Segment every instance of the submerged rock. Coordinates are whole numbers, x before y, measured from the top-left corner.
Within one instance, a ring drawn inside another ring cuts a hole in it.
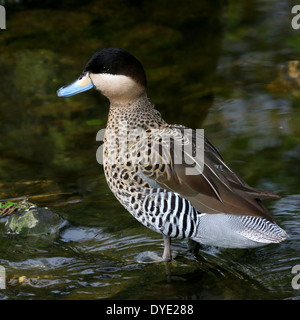
[[[7,232],[17,234],[44,235],[57,233],[67,222],[57,214],[46,208],[35,207],[24,211],[20,213],[15,213],[9,216],[8,220],[6,221],[5,226]]]

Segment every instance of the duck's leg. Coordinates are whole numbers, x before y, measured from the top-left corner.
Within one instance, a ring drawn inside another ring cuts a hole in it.
[[[170,261],[172,260],[171,251],[171,238],[167,236],[163,235],[164,242],[164,246],[163,259],[165,261]]]

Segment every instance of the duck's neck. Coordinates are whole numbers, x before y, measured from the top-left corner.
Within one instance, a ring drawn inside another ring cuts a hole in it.
[[[109,113],[108,117],[107,128],[115,129],[122,124],[126,123],[127,127],[132,128],[136,128],[140,127],[145,129],[149,126],[150,127],[158,127],[165,122],[160,116],[159,112],[155,109],[153,103],[152,105],[147,96],[146,92],[145,92],[134,101],[123,103],[111,102]]]
[[[145,91],[138,96],[132,99],[120,99],[116,100],[114,99],[110,99],[110,110],[114,110],[121,109],[127,109],[136,107],[140,105],[148,105],[152,106],[153,105],[149,102],[146,91]]]

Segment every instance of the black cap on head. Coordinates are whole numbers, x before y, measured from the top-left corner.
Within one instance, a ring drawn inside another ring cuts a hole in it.
[[[147,83],[145,72],[142,65],[139,60],[138,60],[126,50],[118,48],[105,48],[95,53],[89,61],[85,67],[84,72],[90,72],[95,74],[100,73],[105,73],[117,75],[124,75],[130,77],[143,86],[146,87]]]

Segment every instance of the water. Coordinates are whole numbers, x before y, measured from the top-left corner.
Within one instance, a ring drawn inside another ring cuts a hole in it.
[[[0,195],[0,199],[29,195],[32,202],[48,207],[63,217],[67,223],[55,237],[24,236],[7,234],[3,230],[4,219],[0,219],[0,265],[6,269],[6,289],[0,290],[0,299],[300,299],[300,293],[292,287],[292,268],[300,263],[300,231],[299,209],[300,205],[299,142],[299,70],[297,62],[290,62],[299,58],[299,32],[292,29],[290,23],[291,1],[229,1],[228,6],[222,2],[190,1],[174,8],[173,2],[138,1],[121,4],[116,0],[102,4],[94,0],[70,8],[68,3],[36,6],[34,11],[25,1],[7,7],[7,29],[0,34],[0,72],[2,77],[0,85]],[[143,262],[148,253],[162,255],[163,243],[161,236],[143,227],[122,208],[107,187],[102,168],[96,161],[96,133],[105,126],[108,102],[96,92],[90,92],[65,99],[58,99],[55,94],[58,88],[70,82],[80,74],[90,55],[101,48],[110,46],[124,47],[136,55],[143,63],[147,73],[149,85],[148,94],[167,121],[205,129],[206,135],[220,151],[227,163],[252,186],[277,192],[283,197],[279,200],[265,202],[275,219],[290,235],[284,243],[248,250],[223,250],[215,248],[202,248],[197,255],[190,253],[185,240],[174,240],[172,246],[177,258],[170,264]]]

